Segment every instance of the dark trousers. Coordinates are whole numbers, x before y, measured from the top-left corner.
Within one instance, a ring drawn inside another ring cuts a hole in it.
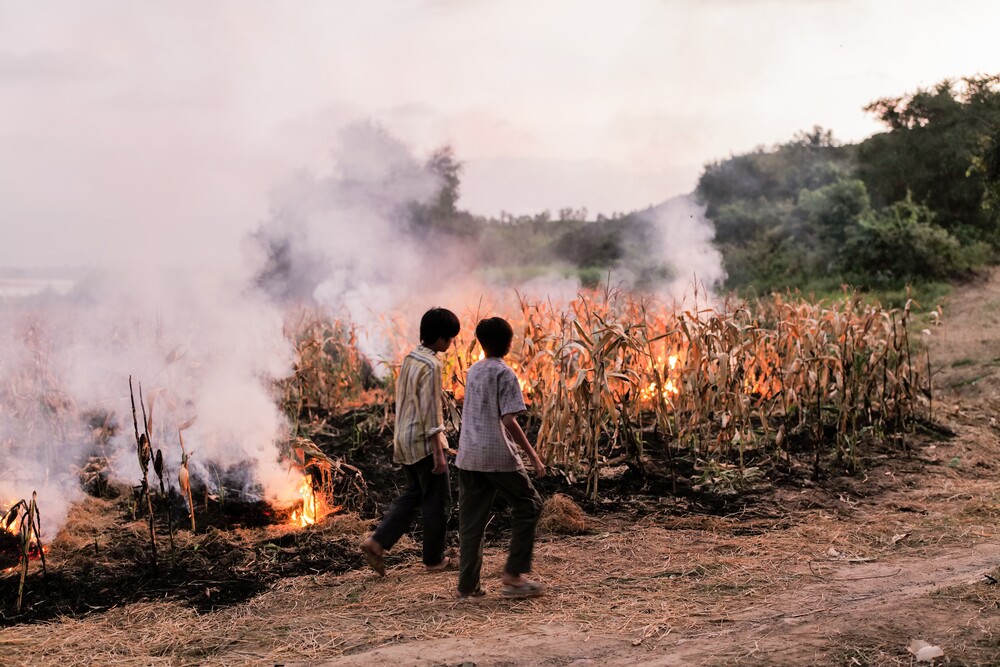
[[[536,527],[542,506],[541,499],[524,470],[509,472],[484,472],[459,469],[460,497],[459,501],[460,565],[458,588],[460,593],[471,593],[479,589],[483,556],[483,539],[495,496],[499,493],[511,508],[512,516],[511,536],[505,572],[516,577],[531,570]]]
[[[402,466],[410,484],[392,504],[371,537],[388,551],[410,528],[419,508],[422,517],[423,531],[423,564],[435,566],[444,560],[447,522],[450,516],[452,502],[449,475],[447,471],[441,474],[433,474],[433,456],[428,456],[413,464]]]

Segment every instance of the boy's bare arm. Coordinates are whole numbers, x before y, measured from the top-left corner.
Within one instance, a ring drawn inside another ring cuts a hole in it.
[[[537,477],[543,477],[547,474],[544,465],[518,423],[515,413],[502,415],[501,421],[504,427],[530,459],[534,470]]]
[[[434,466],[432,469],[432,474],[444,474],[447,470],[447,460],[445,456],[445,452],[447,448],[447,441],[444,431],[435,433],[433,445],[433,456]]]

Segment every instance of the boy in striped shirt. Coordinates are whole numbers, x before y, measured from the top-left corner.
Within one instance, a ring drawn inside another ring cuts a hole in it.
[[[410,527],[419,509],[423,525],[423,563],[428,571],[440,571],[452,568],[456,563],[445,553],[446,527],[451,511],[451,491],[445,452],[447,445],[443,415],[442,365],[436,353],[447,351],[460,330],[459,320],[452,311],[442,308],[432,308],[423,315],[420,325],[420,344],[403,359],[396,385],[396,422],[394,438],[394,460],[401,465],[407,477],[408,487],[393,503],[373,534],[361,543],[360,548],[367,562],[381,576],[385,576],[384,552],[390,549]]]

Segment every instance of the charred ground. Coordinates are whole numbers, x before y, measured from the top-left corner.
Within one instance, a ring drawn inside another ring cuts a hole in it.
[[[265,503],[243,501],[235,491],[224,497],[197,490],[197,532],[186,530],[182,498],[172,497],[172,527],[161,511],[156,515],[157,557],[154,564],[147,520],[136,508],[135,489],[102,482],[88,487],[97,493],[75,507],[67,525],[49,550],[44,574],[38,561],[30,563],[24,606],[19,613],[15,607],[20,580],[18,567],[0,577],[0,625],[6,626],[86,615],[141,601],[177,600],[202,613],[244,603],[284,578],[345,572],[365,568],[357,549],[358,535],[370,528],[399,492],[403,477],[392,461],[391,431],[378,425],[381,405],[329,416],[325,437],[315,439],[326,455],[352,462],[365,479],[365,494],[351,494],[342,486],[344,509],[310,528],[288,526],[288,512],[278,512]],[[672,517],[684,526],[697,516],[739,518],[730,530],[733,536],[750,536],[790,525],[794,511],[836,507],[842,495],[874,499],[901,483],[897,472],[917,473],[930,462],[922,454],[925,447],[946,436],[950,429],[925,425],[904,450],[887,446],[873,451],[861,471],[851,472],[836,458],[822,461],[818,474],[811,448],[791,446],[789,458],[771,462],[767,475],[745,481],[724,478],[706,480],[689,459],[667,459],[655,432],[646,433],[642,468],[623,464],[607,470],[600,481],[600,497],[593,501],[584,482],[560,471],[535,482],[544,498],[564,493],[592,519],[601,522],[637,522],[649,517]],[[487,544],[499,548],[509,536],[509,514],[498,497],[497,512],[487,529]],[[410,540],[402,542],[386,559],[391,568],[417,558],[421,529],[417,521]],[[457,536],[457,512],[452,513],[449,534]],[[457,501],[457,485],[453,478],[453,496]]]

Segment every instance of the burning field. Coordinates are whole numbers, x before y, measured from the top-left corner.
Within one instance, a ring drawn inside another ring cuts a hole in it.
[[[420,527],[388,554],[389,577],[379,580],[366,568],[357,545],[398,492],[399,476],[391,461],[395,372],[417,336],[405,307],[363,320],[320,305],[281,307],[245,293],[189,297],[152,308],[126,297],[130,310],[88,311],[86,301],[13,305],[1,329],[10,354],[0,358],[0,445],[7,464],[0,478],[0,662],[20,664],[271,664],[330,660],[427,664],[524,662],[504,635],[522,634],[533,660],[599,659],[608,664],[635,664],[669,650],[709,664],[738,662],[757,645],[789,655],[787,663],[905,665],[907,641],[927,636],[974,665],[993,648],[995,590],[969,579],[996,553],[989,540],[999,527],[989,480],[993,450],[979,418],[973,438],[936,355],[956,355],[951,346],[933,346],[950,325],[939,322],[940,309],[884,308],[852,293],[820,303],[792,294],[728,302],[698,292],[680,304],[609,286],[565,294],[491,288],[458,298],[463,334],[443,356],[448,440],[457,443],[466,371],[482,354],[470,334],[480,317],[499,313],[513,324],[516,338],[509,357],[529,408],[521,421],[552,474],[538,483],[545,500],[535,573],[551,587],[547,597],[519,604],[490,595],[474,606],[454,603],[452,575],[426,575],[419,565]],[[772,638],[815,617],[848,639],[774,645]],[[510,520],[501,510],[487,528],[486,580],[500,571]],[[908,609],[905,622],[864,604],[872,584],[888,604]],[[976,631],[955,629],[949,614],[979,606]],[[851,614],[871,621],[883,639],[858,631]],[[934,636],[914,619],[933,619],[947,629]],[[952,576],[922,568],[953,562]],[[944,597],[926,597],[929,577]]]
[[[25,442],[38,442],[40,434],[67,444],[61,453],[45,443],[34,453],[53,463],[74,454],[62,483],[76,486],[72,494],[46,487],[3,508],[5,536],[0,546],[2,623],[7,626],[85,615],[143,601],[175,600],[202,614],[249,601],[291,576],[345,574],[363,566],[355,544],[397,491],[391,460],[393,370],[413,338],[401,324],[380,332],[394,356],[375,360],[360,350],[358,325],[309,310],[286,315],[283,332],[295,352],[291,373],[270,380],[267,389],[283,415],[283,435],[272,440],[271,461],[212,459],[217,431],[196,428],[206,420],[182,394],[188,375],[202,373],[202,364],[187,364],[185,351],[169,346],[153,373],[155,387],[129,377],[107,392],[115,398],[97,406],[79,404],[59,380],[60,370],[42,341],[48,333],[32,324],[32,365],[4,376],[3,405],[21,422],[4,442],[12,461],[25,456]],[[620,513],[637,519],[667,504],[680,514],[725,515],[781,485],[810,484],[863,471],[875,457],[906,455],[915,429],[933,432],[928,349],[912,339],[911,309],[888,310],[851,296],[821,305],[793,296],[739,303],[706,302],[673,307],[625,291],[586,290],[563,302],[516,293],[511,301],[464,311],[463,333],[488,312],[502,312],[515,324],[516,338],[509,362],[519,376],[529,409],[525,425],[554,476],[541,486],[548,495],[564,499],[561,510],[546,518],[552,530],[586,531],[585,517]],[[467,332],[445,356],[447,413],[455,429],[459,423],[465,369],[482,354]],[[47,523],[47,501],[68,496],[78,499]],[[390,564],[406,563],[414,551],[406,546],[393,552]],[[489,528],[492,540],[501,540],[506,523],[502,516]],[[275,467],[283,474],[264,479],[260,472]]]

